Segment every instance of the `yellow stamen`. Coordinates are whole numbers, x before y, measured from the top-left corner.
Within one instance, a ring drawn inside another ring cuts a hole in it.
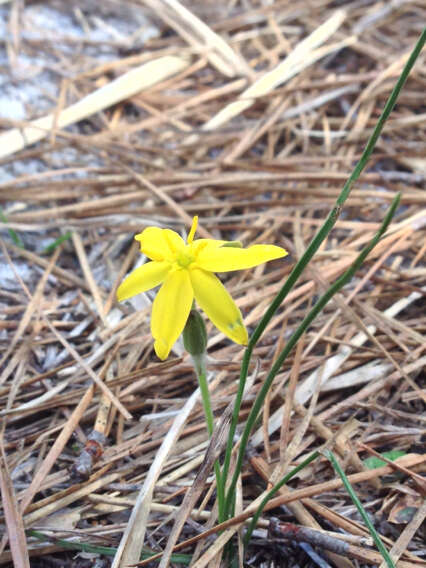
[[[187,243],[190,244],[192,243],[197,227],[198,223],[198,216],[194,216],[191,227],[190,232],[187,239]]]

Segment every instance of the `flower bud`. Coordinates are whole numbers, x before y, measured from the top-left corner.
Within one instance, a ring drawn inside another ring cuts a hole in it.
[[[189,354],[195,356],[204,354],[206,350],[207,340],[207,333],[204,321],[200,313],[196,310],[192,309],[189,314],[188,318],[183,331],[183,340],[185,348]]]

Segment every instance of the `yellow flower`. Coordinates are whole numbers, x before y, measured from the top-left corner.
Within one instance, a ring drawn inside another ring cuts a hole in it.
[[[240,311],[223,285],[213,272],[224,272],[249,268],[274,259],[284,257],[287,253],[283,248],[272,245],[254,245],[246,249],[236,248],[232,242],[209,239],[194,239],[199,217],[194,217],[191,229],[186,242],[173,230],[148,227],[134,238],[140,242],[141,250],[151,261],[136,269],[122,282],[117,291],[117,300],[122,301],[162,284],[153,304],[151,320],[151,330],[155,342],[154,346],[157,356],[164,360],[168,355],[173,345],[184,329],[194,298],[217,328],[236,343],[247,344],[248,336]]]

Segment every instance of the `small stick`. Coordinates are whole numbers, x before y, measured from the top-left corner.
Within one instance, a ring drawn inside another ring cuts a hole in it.
[[[88,479],[92,472],[92,466],[99,460],[103,453],[103,449],[106,439],[105,435],[101,432],[94,429],[89,435],[84,448],[80,454],[77,460],[70,469],[71,478],[76,481],[81,482]]]
[[[287,540],[291,541],[304,542],[317,546],[340,555],[348,555],[349,543],[319,531],[311,528],[284,522],[280,522],[276,519],[271,519],[269,526],[269,535],[271,539]]]
[[[92,466],[101,458],[106,440],[106,431],[108,423],[108,419],[112,404],[110,397],[103,393],[102,394],[96,418],[94,428],[87,438],[85,446],[75,463],[71,467],[70,472],[72,479],[80,482],[88,479],[92,473]],[[111,368],[111,364],[120,344],[119,342],[105,363],[103,368],[100,373],[101,378],[106,374],[106,383],[114,376]]]
[[[354,545],[334,537],[309,528],[299,526],[289,523],[279,523],[276,519],[270,520],[269,531],[273,540],[278,541],[287,540],[301,542],[306,542],[314,546],[318,546],[326,550],[332,551],[336,553],[361,560],[369,564],[379,564],[382,560],[381,554],[374,550]],[[416,566],[415,562],[403,561],[399,561],[398,565],[402,568],[412,568]]]

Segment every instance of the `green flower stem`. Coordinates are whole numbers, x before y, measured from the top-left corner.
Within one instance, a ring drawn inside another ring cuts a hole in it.
[[[333,467],[342,480],[343,484],[350,496],[353,502],[357,508],[365,523],[379,551],[382,555],[388,567],[389,568],[395,568],[395,565],[387,550],[374,527],[367,513],[361,503],[358,497],[354,491],[348,479],[334,455],[329,449],[323,452],[325,456],[331,463]]]
[[[192,355],[192,357],[198,380],[200,388],[204,410],[209,437],[211,437],[213,433],[214,427],[214,418],[212,410],[211,405],[209,390],[207,380],[204,355]]]
[[[191,355],[199,383],[208,433],[209,437],[211,438],[214,428],[214,418],[212,410],[205,363],[205,358],[204,353],[200,355]],[[222,481],[221,468],[218,460],[216,460],[214,466],[216,480],[219,522],[223,522],[224,518],[225,490]]]
[[[300,325],[292,335],[273,365],[257,396],[247,419],[246,424],[241,437],[235,472],[229,486],[225,501],[225,514],[227,515],[231,509],[234,497],[235,489],[239,474],[242,468],[244,456],[250,434],[253,428],[268,392],[276,375],[289,354],[300,338],[312,322],[322,310],[328,302],[343,286],[349,282],[355,273],[362,264],[367,256],[376,245],[388,227],[400,200],[399,192],[394,199],[379,230],[367,246],[362,251],[346,272],[337,279],[321,297],[306,316]]]
[[[244,548],[246,548],[250,540],[252,534],[262,513],[265,506],[280,489],[286,484],[300,471],[309,465],[313,461],[317,459],[320,455],[319,451],[315,451],[300,464],[282,478],[267,494],[261,502],[247,529],[244,539]]]
[[[229,470],[234,437],[237,425],[252,352],[257,342],[278,308],[292,289],[307,265],[332,229],[340,214],[341,209],[350,193],[352,187],[364,169],[373,151],[378,138],[392,110],[414,64],[422,50],[426,40],[426,28],[420,36],[387,102],[359,161],[339,194],[334,207],[300,259],[294,267],[285,283],[263,316],[251,337],[243,358],[240,374],[238,392],[236,396],[223,468],[223,479],[226,480]]]

